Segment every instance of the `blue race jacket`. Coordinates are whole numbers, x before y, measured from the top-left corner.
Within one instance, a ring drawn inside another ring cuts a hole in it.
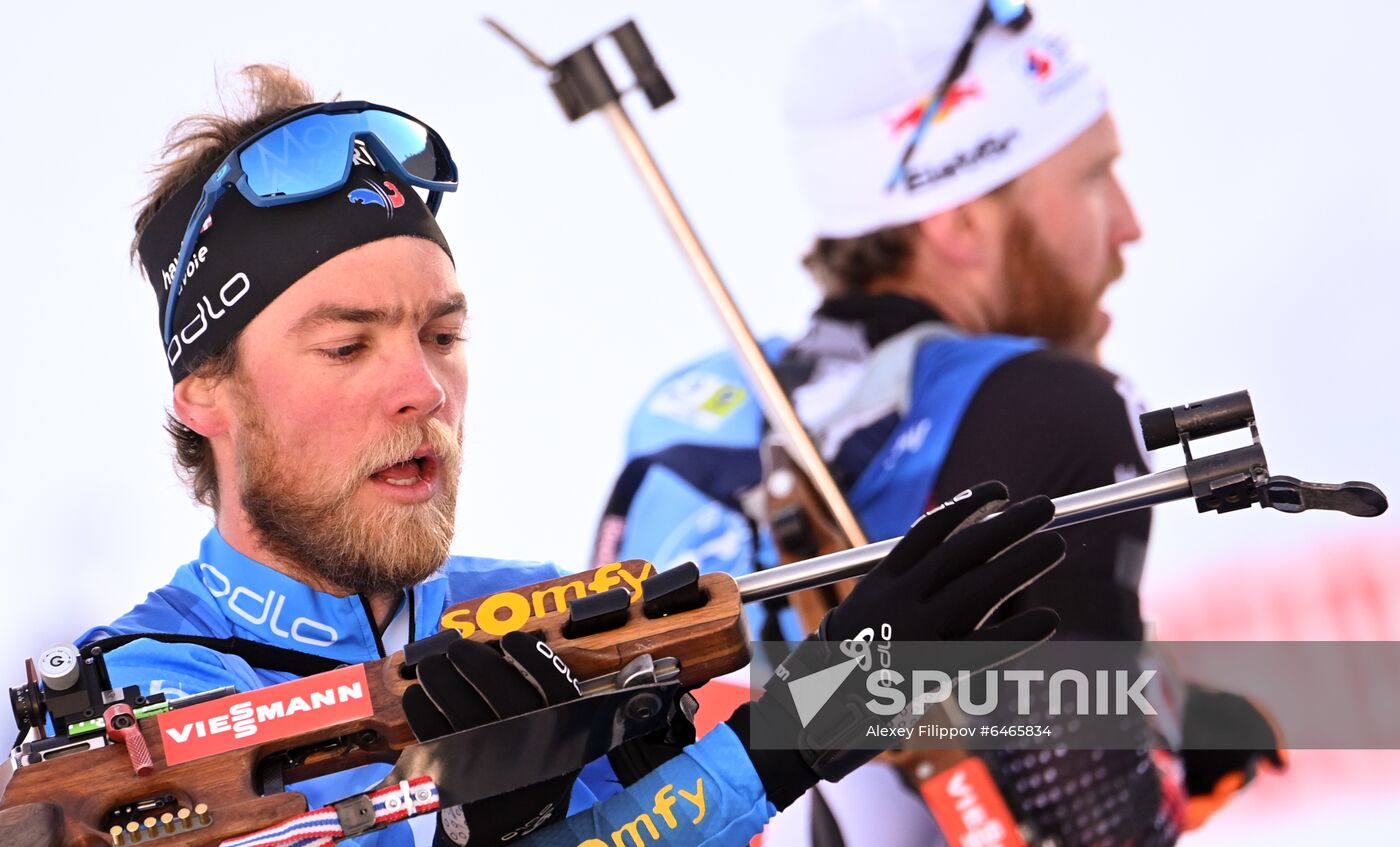
[[[400,640],[412,640],[436,633],[443,610],[456,603],[558,576],[561,571],[547,564],[453,556],[436,575],[413,588],[381,640],[359,596],[338,597],[317,591],[234,550],[214,529],[202,541],[199,559],[180,567],[169,584],[151,593],[145,601],[109,625],[90,629],[78,644],[114,635],[148,632],[224,638],[234,636],[353,663],[373,661],[401,647],[401,643],[381,644],[398,628]],[[623,792],[605,759],[589,764],[573,789],[569,819],[534,836],[562,844],[577,832],[579,843],[596,834],[606,845],[614,832],[637,819],[636,808],[656,806],[658,789],[668,784],[704,803],[703,819],[682,813],[691,807],[679,792],[674,820],[688,823],[665,843],[673,845],[743,843],[727,840],[736,827],[755,834],[773,812],[748,758],[732,734],[716,732]],[[243,659],[191,644],[167,644],[141,639],[107,653],[106,661],[114,686],[138,685],[144,693],[180,697],[231,685],[242,692],[294,679],[292,674],[253,668]],[[388,773],[389,765],[370,765],[287,787],[305,794],[312,810],[372,787]],[[431,815],[340,843],[369,847],[420,847],[431,844],[435,822]],[[614,805],[597,806],[601,798],[614,797]]]

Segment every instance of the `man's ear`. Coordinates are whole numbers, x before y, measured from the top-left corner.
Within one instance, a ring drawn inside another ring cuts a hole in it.
[[[924,219],[918,222],[922,234],[944,263],[961,269],[974,269],[986,266],[997,260],[997,250],[1005,224],[1003,206],[990,197],[981,197]]]
[[[175,414],[187,427],[206,438],[212,438],[227,432],[229,427],[229,414],[227,406],[227,378],[192,375],[180,381],[174,388],[173,397]]]

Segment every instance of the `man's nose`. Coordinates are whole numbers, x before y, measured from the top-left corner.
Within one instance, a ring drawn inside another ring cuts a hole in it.
[[[417,419],[429,417],[445,404],[446,398],[445,388],[420,345],[414,344],[411,348],[396,354],[394,364],[391,370],[386,400],[386,411],[392,419]]]
[[[1120,181],[1115,176],[1112,182],[1114,217],[1114,225],[1113,234],[1115,246],[1138,241],[1143,236],[1141,225],[1134,209]]]

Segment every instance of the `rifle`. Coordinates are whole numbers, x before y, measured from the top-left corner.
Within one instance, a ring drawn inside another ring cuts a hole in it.
[[[17,723],[31,735],[0,768],[0,842],[95,847],[224,845],[307,814],[307,800],[286,784],[377,762],[395,766],[378,787],[320,810],[345,838],[443,807],[486,799],[574,770],[630,739],[658,730],[670,719],[681,691],[745,666],[751,656],[742,605],[863,575],[885,557],[898,538],[734,578],[724,573],[700,573],[693,563],[659,573],[644,560],[615,563],[453,605],[442,615],[442,631],[382,660],[336,669],[246,693],[213,692],[170,701],[132,686],[113,690],[99,645],[51,648],[27,666],[28,682],[10,690]],[[519,628],[535,633],[582,679],[580,699],[420,743],[410,729],[400,702],[419,662],[461,637],[490,641]],[[1372,484],[1315,485],[1268,474],[1256,433],[1252,446],[1190,460],[1182,467],[1059,498],[1051,529],[1189,497],[1201,511],[1227,512],[1257,504],[1289,512],[1328,508],[1363,517],[1385,512],[1387,497]],[[1225,431],[1244,409],[1243,394],[1151,414],[1156,438]],[[45,716],[51,717],[56,734],[45,738]]]

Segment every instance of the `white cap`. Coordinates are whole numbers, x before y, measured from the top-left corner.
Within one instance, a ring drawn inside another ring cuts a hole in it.
[[[984,0],[868,0],[852,5],[811,35],[800,49],[786,95],[786,116],[794,136],[795,158],[821,236],[841,239],[916,221],[982,196],[1044,160],[1088,128],[1106,109],[1106,93],[1088,65],[1063,36],[1047,26],[1039,12],[1020,33],[993,22],[979,37],[968,68],[957,80],[932,123],[928,125],[901,177],[893,181],[899,162],[932,93],[948,71],[982,7]]]

